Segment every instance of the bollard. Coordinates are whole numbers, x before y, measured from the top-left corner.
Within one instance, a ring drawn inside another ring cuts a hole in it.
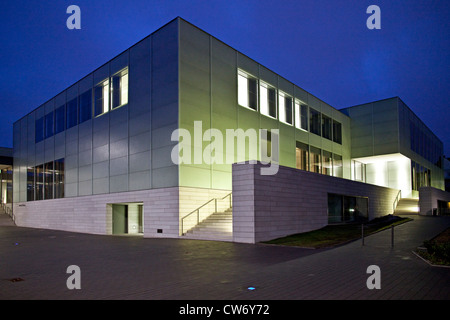
[[[361,224],[361,234],[362,242],[362,246],[364,246],[364,224]]]
[[[392,224],[391,229],[391,247],[394,247],[394,227]]]

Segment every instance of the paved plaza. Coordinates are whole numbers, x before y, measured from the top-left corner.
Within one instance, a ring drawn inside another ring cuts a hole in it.
[[[93,235],[13,226],[6,215],[0,216],[0,299],[91,299],[208,300],[235,300],[352,299],[450,299],[450,268],[436,267],[431,266],[413,254],[412,250],[445,229],[450,225],[450,217],[431,217],[411,216],[414,220],[394,228],[395,246],[391,248],[391,230],[386,230],[366,238],[364,247],[360,240],[331,249],[317,250],[259,244],[254,245],[223,242],[177,239],[152,239],[133,236],[115,236]],[[381,273],[381,289],[368,289],[366,283],[369,276],[366,269],[371,265],[379,266]],[[79,265],[81,289],[68,290],[66,283],[69,276],[66,268],[71,265]]]

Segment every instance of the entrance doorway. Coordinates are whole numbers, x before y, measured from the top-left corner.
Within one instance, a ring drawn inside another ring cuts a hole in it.
[[[143,234],[143,203],[119,203],[117,204],[112,204],[112,234]]]

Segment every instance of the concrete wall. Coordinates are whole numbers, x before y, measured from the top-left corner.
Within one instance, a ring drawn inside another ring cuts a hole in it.
[[[431,187],[420,187],[419,190],[419,205],[420,209],[419,214],[422,215],[433,215],[433,209],[438,208],[438,200],[450,202],[450,193],[442,190]]]
[[[254,243],[288,235],[318,229],[328,224],[328,192],[343,195],[368,197],[369,213],[369,219],[393,213],[393,202],[397,195],[398,190],[353,181],[304,171],[281,166],[276,175],[260,175],[261,165],[241,164],[233,164],[233,236],[235,242]]]
[[[142,202],[144,207],[143,213],[144,237],[178,237],[179,204],[178,200],[179,194],[178,187],[129,192],[86,196],[82,197],[47,200],[18,203],[14,203],[14,211],[15,221],[18,226],[49,229],[96,234],[112,234],[112,204],[119,203],[132,203]],[[157,233],[158,229],[162,229],[162,233]]]

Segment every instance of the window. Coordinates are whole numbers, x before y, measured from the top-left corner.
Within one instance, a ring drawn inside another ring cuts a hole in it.
[[[332,119],[329,117],[323,114],[322,115],[322,137],[323,137],[330,140],[332,139]]]
[[[53,136],[54,132],[54,114],[55,113],[51,112],[46,115],[45,116],[45,123],[44,128],[45,134],[45,138],[49,138],[49,137]]]
[[[278,144],[279,138],[277,133],[264,129],[260,129],[260,157],[261,161],[266,162],[278,162],[278,153],[279,155]]]
[[[308,130],[308,106],[302,102],[296,99],[295,104],[295,126],[300,129],[302,129],[306,131]]]
[[[314,109],[310,108],[310,132],[319,135],[321,135],[321,116],[320,112],[319,112]]]
[[[319,173],[323,172],[321,170],[322,165],[321,162],[321,150],[317,148],[313,147],[310,147],[310,171],[312,172]]]
[[[353,180],[365,182],[365,176],[366,168],[365,164],[355,160],[352,161],[353,167]]]
[[[280,121],[281,121],[288,124],[293,124],[292,107],[292,97],[280,91],[279,96],[279,113],[280,111],[279,117]]]
[[[49,162],[44,164],[29,168],[27,168],[27,201],[49,199],[64,198],[64,158]]]
[[[260,87],[260,113],[274,118],[277,118],[276,95],[276,89],[268,84],[264,82],[261,82]]]
[[[337,143],[342,144],[342,128],[341,123],[337,122],[338,121],[333,120],[333,141]]]
[[[78,115],[78,98],[75,98],[67,102],[66,115],[66,129],[68,129],[77,125]]]
[[[64,159],[59,159],[54,161],[54,198],[64,198]]]
[[[367,221],[368,217],[368,198],[355,196],[349,196],[334,194],[328,194],[328,223],[358,222],[362,222]]]
[[[30,167],[32,168],[27,168],[27,201],[34,201],[34,193],[35,185],[34,178],[35,172],[34,167]]]
[[[107,79],[102,82],[98,84],[95,88],[94,94],[95,94],[94,116],[96,116],[100,115],[109,111],[109,79]]]
[[[57,134],[65,130],[65,105],[62,105],[55,110],[55,134]]]
[[[92,91],[91,89],[87,91],[80,95],[80,99],[79,118],[79,123],[82,123],[92,118]]]
[[[343,177],[342,156],[337,154],[333,154],[333,176],[342,178]]]
[[[112,108],[116,108],[128,103],[128,68],[127,68],[115,74],[112,78],[112,86],[111,90],[112,102]]]
[[[238,75],[238,104],[245,107],[255,110],[257,110],[257,79],[239,70]]]
[[[331,152],[325,151],[323,151],[322,154],[322,172],[325,176],[326,175],[332,176],[333,170],[333,161]]]
[[[43,200],[44,198],[44,193],[43,195],[44,189],[44,166],[42,165],[40,165],[35,167],[36,171],[35,172],[35,177],[36,181],[35,188],[35,200]]]
[[[38,118],[35,122],[35,142],[37,143],[43,140],[44,140],[44,117],[40,117],[42,118]]]
[[[52,199],[53,197],[53,162],[49,162],[44,164],[44,199]]]
[[[309,162],[309,156],[308,145],[304,144],[305,143],[296,142],[296,168],[301,170],[305,170],[305,171],[309,170],[308,166]]]

